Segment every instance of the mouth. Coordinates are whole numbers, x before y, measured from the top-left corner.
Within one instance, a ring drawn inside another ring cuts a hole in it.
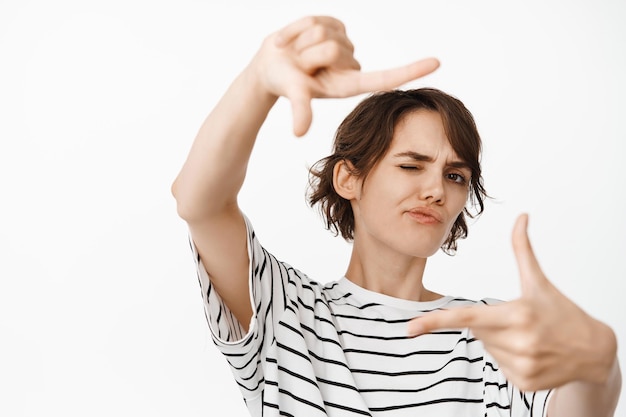
[[[419,223],[424,224],[436,224],[443,223],[443,219],[442,215],[435,210],[430,208],[424,207],[418,207],[412,209],[407,212],[410,217],[415,220]]]

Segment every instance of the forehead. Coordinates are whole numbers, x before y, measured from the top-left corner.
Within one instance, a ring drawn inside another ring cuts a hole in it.
[[[435,157],[438,155],[444,156],[448,159],[458,159],[458,156],[452,146],[446,133],[444,125],[441,116],[435,111],[420,109],[407,114],[399,120],[394,130],[394,134],[390,146],[388,153],[393,154],[399,151],[413,151],[426,154]]]

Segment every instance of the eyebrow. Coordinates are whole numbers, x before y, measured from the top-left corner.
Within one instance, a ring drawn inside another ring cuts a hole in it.
[[[417,162],[434,162],[434,157],[430,156],[413,151],[406,151],[397,153],[392,156],[399,158],[407,157]],[[461,160],[455,160],[447,164],[448,166],[456,168],[463,168],[470,169],[470,167],[465,161]]]

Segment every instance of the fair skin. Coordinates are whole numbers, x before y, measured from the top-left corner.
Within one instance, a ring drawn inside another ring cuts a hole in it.
[[[528,215],[521,215],[516,221],[512,236],[512,243],[520,275],[521,295],[519,299],[496,306],[481,306],[436,312],[409,322],[409,334],[414,336],[444,328],[469,328],[498,362],[506,377],[522,390],[531,391],[556,388],[548,409],[548,416],[612,416],[616,407],[621,387],[621,374],[616,354],[617,344],[614,332],[605,324],[594,319],[561,293],[544,275],[535,256],[527,233]]]
[[[292,105],[294,135],[305,135],[311,122],[311,102],[313,98],[347,97],[373,91],[391,89],[434,71],[439,63],[434,59],[422,60],[394,69],[368,73],[361,71],[342,23],[332,17],[308,17],[297,21],[267,37],[250,63],[234,81],[200,128],[186,161],[172,187],[180,216],[186,221],[201,258],[215,288],[245,328],[253,315],[248,296],[248,264],[245,225],[236,197],[246,175],[247,164],[258,132],[278,97],[286,97]],[[349,168],[340,164],[335,168],[335,184],[341,195],[351,201],[355,214],[355,236],[353,252],[346,275],[356,283],[372,290],[416,300],[436,299],[439,295],[424,289],[421,283],[426,260],[440,245],[467,197],[467,187],[456,182],[463,171],[442,132],[437,114],[419,111],[408,116],[399,126],[389,151],[364,180],[349,174]],[[414,335],[444,327],[470,327],[499,362],[511,381],[526,389],[558,387],[549,407],[549,417],[612,416],[619,394],[621,378],[616,356],[615,335],[608,326],[593,319],[554,288],[541,272],[528,243],[525,216],[521,216],[513,234],[522,285],[522,298],[496,307],[476,307],[434,313],[410,323],[409,332]],[[573,345],[571,334],[581,335]],[[402,233],[396,237],[387,228]],[[408,168],[419,165],[417,172]]]
[[[441,297],[425,289],[422,284],[422,277],[427,259],[441,247],[468,198],[468,188],[471,172],[454,152],[446,136],[440,116],[436,112],[421,110],[405,116],[396,127],[390,148],[369,174],[365,181],[354,175],[344,161],[335,167],[335,189],[343,198],[350,200],[355,217],[354,238],[352,253],[346,277],[362,287],[394,297],[425,301]]]
[[[253,313],[248,299],[248,257],[246,249],[245,224],[237,203],[237,196],[245,177],[247,165],[258,131],[278,97],[283,96],[290,100],[293,111],[294,134],[300,136],[306,133],[311,122],[311,99],[321,97],[347,97],[373,91],[393,88],[432,72],[439,65],[436,59],[421,60],[398,68],[368,73],[360,71],[360,66],[353,56],[353,46],[347,37],[342,22],[330,17],[310,17],[299,20],[266,38],[257,54],[233,83],[202,125],[182,169],[172,186],[179,214],[188,224],[192,237],[215,288],[243,326],[246,328]]]

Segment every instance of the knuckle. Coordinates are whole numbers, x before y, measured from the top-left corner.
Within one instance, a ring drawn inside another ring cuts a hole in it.
[[[518,389],[523,392],[528,392],[535,391],[537,386],[533,379],[525,378],[518,378],[517,380],[513,381],[515,386],[517,386]]]
[[[514,312],[513,319],[514,324],[518,327],[525,329],[532,328],[537,321],[536,313],[532,307],[526,303],[519,303],[517,307]]]
[[[337,60],[341,57],[341,49],[339,45],[336,43],[332,42],[327,45],[327,46],[324,50],[324,60],[327,62],[333,62]]]
[[[309,33],[309,35],[312,41],[316,43],[325,40],[328,36],[328,30],[325,26],[318,24],[312,27]]]
[[[533,361],[537,362],[542,356],[542,344],[539,336],[533,333],[528,333],[513,338],[509,341],[510,345],[510,351],[528,361],[529,362],[523,363],[526,369],[534,369]]]
[[[352,54],[355,52],[355,48],[353,43],[352,42],[348,40],[346,43],[346,47],[348,51]]]
[[[344,33],[346,33],[346,28],[345,24],[341,21],[336,19],[334,19],[338,30]]]
[[[302,20],[304,25],[307,26],[313,26],[320,23],[320,18],[319,16],[311,15],[309,16],[305,16]]]
[[[542,370],[539,362],[532,357],[526,356],[520,356],[513,360],[510,366],[510,370],[513,376],[512,379],[517,387],[523,391],[531,391],[536,389],[539,380],[542,374]]]

